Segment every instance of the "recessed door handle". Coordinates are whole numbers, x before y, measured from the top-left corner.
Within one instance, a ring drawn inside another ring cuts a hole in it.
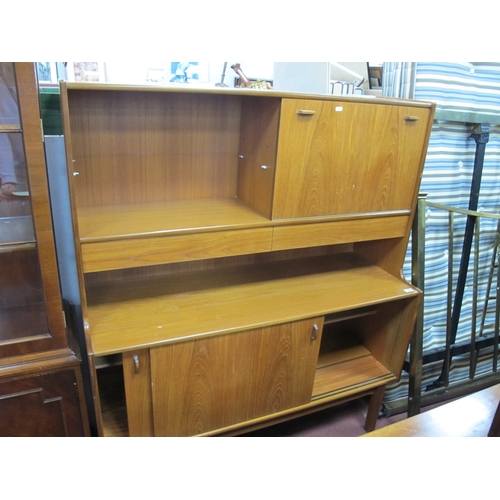
[[[313,341],[317,340],[318,336],[318,334],[319,328],[317,324],[313,324],[313,326],[311,336],[311,340]]]
[[[140,370],[140,364],[138,355],[134,355],[133,358],[133,368],[134,374],[139,374]]]

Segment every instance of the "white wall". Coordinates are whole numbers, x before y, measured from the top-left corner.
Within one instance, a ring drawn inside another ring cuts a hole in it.
[[[148,68],[159,68],[163,67],[165,74],[169,73],[170,67],[170,62],[146,61],[130,61],[124,62],[112,61],[106,63],[106,71],[107,81],[113,83],[142,84],[147,82],[148,76]],[[273,79],[273,62],[247,62],[235,61],[240,63],[242,71],[248,78]],[[213,84],[220,82],[223,70],[224,62],[208,62],[206,63],[200,63],[205,70],[207,77],[208,83]],[[230,87],[234,87],[234,80],[237,75],[231,67],[236,62],[228,62],[225,74],[224,83]],[[153,74],[150,70],[149,75]]]

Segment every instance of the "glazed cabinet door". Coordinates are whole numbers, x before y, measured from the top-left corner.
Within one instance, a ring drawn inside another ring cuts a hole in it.
[[[19,63],[1,62],[0,68],[0,360],[14,356],[65,348],[66,340],[52,228],[38,98],[38,91],[34,63]]]
[[[426,108],[368,103],[293,99],[283,99],[282,103],[273,211],[273,219],[344,214],[356,214],[402,210],[407,211],[411,208],[420,172],[420,165],[428,130],[430,110]]]
[[[317,318],[241,332],[183,342],[150,349],[150,360],[142,360],[145,351],[137,353],[136,363],[144,363],[145,371],[134,369],[134,353],[124,356],[125,381],[130,435],[174,436],[187,436],[201,434],[310,402],[321,337],[323,318]],[[152,422],[149,417],[150,411],[153,415]]]

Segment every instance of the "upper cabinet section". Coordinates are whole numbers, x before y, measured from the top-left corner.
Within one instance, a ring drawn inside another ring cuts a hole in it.
[[[273,213],[274,219],[402,211],[410,211],[426,148],[431,112],[428,108],[382,104],[339,101],[328,101],[297,99],[283,99],[282,103]]]
[[[404,235],[407,221],[415,201],[433,114],[433,104],[392,99],[343,98],[240,89],[200,89],[185,87],[137,87],[121,85],[62,82],[61,99],[74,214],[78,224],[78,237],[83,246],[84,269],[89,272],[247,253],[293,248],[296,235],[288,237],[286,243],[274,241],[275,227],[289,224],[334,221],[339,218],[354,217],[405,216],[401,229],[384,233],[386,239]],[[175,247],[176,240],[163,241],[164,237],[190,237],[195,232],[196,239],[181,246],[196,248],[193,256],[163,251]],[[310,238],[301,245],[334,244],[328,239]],[[343,243],[367,239],[357,229],[352,237],[341,239]],[[217,236],[218,244],[208,234],[226,230],[227,241]],[[244,229],[245,234],[228,233]]]

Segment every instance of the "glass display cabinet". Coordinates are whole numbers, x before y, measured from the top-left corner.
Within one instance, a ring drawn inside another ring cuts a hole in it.
[[[76,342],[66,325],[60,290],[50,206],[36,74],[35,63],[0,62],[0,436],[75,436],[88,434],[79,356]]]

